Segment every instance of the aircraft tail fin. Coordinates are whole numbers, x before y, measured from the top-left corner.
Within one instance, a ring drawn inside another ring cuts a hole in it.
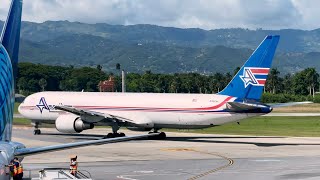
[[[263,90],[272,62],[280,36],[276,35],[272,36],[270,35],[265,37],[265,38],[258,47],[252,54],[250,57],[241,68],[226,87],[220,92],[217,94],[232,96],[237,98],[242,101],[247,100],[260,101]]]
[[[5,23],[2,30],[1,37],[1,43],[5,48],[11,60],[11,63],[13,67],[14,72],[14,76],[16,79],[17,71],[18,57],[19,51],[21,22],[22,10],[22,0],[13,0],[10,7],[6,22]]]
[[[0,141],[10,141],[12,134],[12,127],[14,104],[15,97],[14,86],[14,78],[17,73],[17,68],[19,48],[20,34],[21,21],[22,7],[22,0],[12,0],[10,8],[7,19],[5,23],[1,34],[0,55],[0,75],[1,73],[0,80]]]

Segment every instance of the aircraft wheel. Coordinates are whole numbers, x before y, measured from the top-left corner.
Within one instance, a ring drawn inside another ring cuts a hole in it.
[[[35,131],[34,129],[34,135],[40,135],[41,134],[41,130],[40,129],[36,129]]]
[[[163,132],[161,132],[158,136],[159,139],[162,140],[166,139],[166,134]]]
[[[124,137],[127,136],[123,133],[119,133],[119,137]]]
[[[159,134],[160,135],[148,137],[149,140],[162,140],[166,139],[166,134],[163,132],[159,133]],[[147,134],[152,134],[156,132],[150,132]]]
[[[108,133],[106,137],[109,138],[114,138],[115,137],[113,133]]]

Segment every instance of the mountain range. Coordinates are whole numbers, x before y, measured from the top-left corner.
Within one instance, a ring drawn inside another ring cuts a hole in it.
[[[232,72],[237,66],[241,66],[267,34],[279,34],[281,38],[273,65],[280,70],[281,74],[289,73],[293,73],[308,67],[314,67],[320,72],[320,29],[310,30],[296,30],[292,29],[276,30],[267,30],[259,29],[253,30],[236,28],[232,29],[218,29],[214,30],[190,29],[185,29],[152,25],[132,25],[128,26],[104,24],[88,24],[76,22],[60,21],[49,21],[41,23],[22,22],[21,38],[20,61],[45,64],[69,66],[93,66],[102,65],[103,69],[107,71],[114,71],[116,63],[120,63],[123,68],[130,72],[137,72],[141,73],[147,70],[159,73],[171,73],[194,72],[203,73],[228,72]],[[4,25],[0,20],[0,28]]]

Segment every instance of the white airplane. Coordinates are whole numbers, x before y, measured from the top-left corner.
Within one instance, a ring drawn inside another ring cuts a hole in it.
[[[22,0],[12,0],[7,19],[2,30],[0,42],[0,118],[0,180],[5,180],[10,179],[10,173],[8,173],[8,166],[14,157],[19,157],[21,161],[26,156],[47,152],[60,150],[70,148],[108,143],[112,143],[154,136],[153,134],[127,137],[120,137],[112,139],[105,139],[72,143],[57,145],[31,148],[27,148],[21,143],[11,141],[12,133],[12,127],[14,103],[14,78],[16,74],[18,58],[20,35],[22,4]]]
[[[224,124],[230,122],[237,122],[245,118],[262,115],[272,111],[272,106],[261,104],[260,100],[272,61],[279,39],[278,35],[273,36],[269,34],[262,42],[249,58],[224,90],[216,94],[177,94],[155,93],[117,93],[95,92],[41,92],[33,94],[27,97],[19,107],[19,111],[23,116],[32,120],[35,124],[35,134],[40,134],[38,127],[38,123],[55,123],[57,131],[68,133],[79,133],[84,130],[90,129],[97,125],[103,124],[111,126],[113,133],[109,133],[106,137],[113,137],[126,136],[122,133],[118,133],[119,127],[127,127],[129,130],[158,132],[161,128],[180,128],[184,129],[199,128],[205,128]],[[162,139],[166,137],[165,133],[161,132],[158,138]]]

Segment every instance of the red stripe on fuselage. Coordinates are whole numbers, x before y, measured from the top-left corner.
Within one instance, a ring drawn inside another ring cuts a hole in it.
[[[172,111],[176,110],[181,111],[182,110],[191,111],[200,111],[201,113],[201,110],[207,111],[210,110],[215,110],[221,107],[227,103],[227,102],[233,98],[234,97],[229,96],[220,103],[214,106],[209,107],[197,108],[166,108],[148,107],[130,107],[112,106],[72,106],[76,108],[91,109],[119,109],[126,110],[141,110],[148,111],[146,110],[153,111],[167,111],[165,110]],[[21,106],[24,108],[30,107],[34,108],[36,106]]]
[[[231,96],[227,98],[219,104],[215,106],[203,108],[195,108],[195,110],[210,110],[217,109],[226,104],[226,102],[227,102],[233,98],[233,96],[232,98]]]
[[[92,108],[96,109],[101,108],[101,109],[110,108],[129,109],[145,109],[162,110],[212,110],[217,109],[226,104],[229,100],[233,98],[234,97],[230,97],[232,96],[228,97],[223,101],[217,105],[211,107],[197,108],[166,108],[148,107],[128,107],[110,106],[76,106],[74,107],[83,108],[88,108],[88,109]]]

